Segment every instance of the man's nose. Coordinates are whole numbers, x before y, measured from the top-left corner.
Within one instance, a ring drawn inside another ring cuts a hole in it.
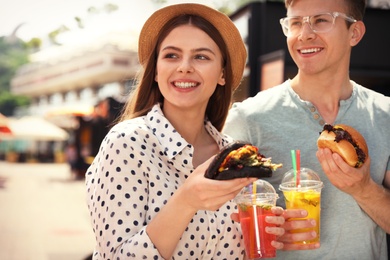
[[[302,27],[300,29],[299,38],[302,39],[310,39],[314,37],[315,37],[315,33],[312,28],[310,24],[310,23],[309,19],[303,19],[302,23]]]

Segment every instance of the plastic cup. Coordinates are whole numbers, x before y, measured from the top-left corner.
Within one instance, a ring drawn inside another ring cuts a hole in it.
[[[238,206],[240,221],[244,242],[247,259],[269,258],[276,257],[276,249],[271,245],[271,241],[276,239],[275,235],[269,234],[265,232],[265,228],[275,226],[274,224],[266,223],[264,218],[267,216],[275,216],[271,211],[271,208],[276,205],[276,201],[278,196],[272,185],[266,181],[262,180],[257,180],[256,182],[243,188],[236,197],[235,200]]]
[[[320,222],[321,200],[321,190],[323,187],[323,183],[316,172],[308,168],[300,168],[300,180],[298,186],[296,180],[296,175],[293,169],[285,173],[279,188],[283,193],[287,210],[288,209],[304,209],[308,212],[308,216],[304,218],[296,218],[299,219],[315,219],[317,224],[315,227],[294,230],[295,233],[315,231],[318,235],[314,239],[296,242],[298,244],[310,244],[320,242]]]

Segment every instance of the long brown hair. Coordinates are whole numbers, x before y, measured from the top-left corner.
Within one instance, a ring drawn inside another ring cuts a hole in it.
[[[144,69],[143,73],[139,75],[137,86],[129,98],[121,116],[120,121],[146,115],[157,102],[163,104],[164,99],[155,80],[157,58],[160,45],[167,35],[175,28],[181,25],[190,24],[202,30],[210,36],[219,47],[222,54],[225,80],[225,86],[218,85],[216,89],[210,98],[206,110],[206,116],[217,129],[221,131],[226,119],[229,109],[231,105],[233,92],[231,60],[229,56],[225,42],[217,29],[206,20],[201,17],[193,15],[181,15],[167,22],[160,32],[154,49],[146,64],[141,64]]]

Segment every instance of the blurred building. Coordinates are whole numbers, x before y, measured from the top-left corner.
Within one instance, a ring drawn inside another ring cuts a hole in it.
[[[31,63],[25,65],[20,68],[11,82],[11,91],[15,94],[25,95],[31,98],[32,104],[28,110],[29,114],[48,116],[71,113],[80,114],[91,114],[96,103],[109,96],[121,96],[131,87],[132,81],[139,69],[136,49],[129,44],[128,35],[111,34],[98,41],[78,46],[57,46],[48,48],[31,55]]]
[[[127,94],[134,85],[134,79],[139,70],[139,66],[136,48],[132,43],[137,41],[137,35],[126,33],[110,33],[100,39],[81,45],[54,46],[32,54],[30,63],[20,67],[11,83],[11,91],[15,94],[25,95],[31,98],[32,103],[25,113],[31,115],[40,116],[69,132],[69,137],[63,145],[63,153],[66,154],[68,145],[77,149],[72,157],[76,157],[75,170],[80,176],[95,155],[102,140],[121,109]]]

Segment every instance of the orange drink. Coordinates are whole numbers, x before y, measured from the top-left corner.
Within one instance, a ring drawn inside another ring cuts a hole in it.
[[[283,193],[287,210],[288,209],[305,209],[308,213],[307,217],[299,219],[314,219],[316,222],[316,226],[312,228],[298,229],[292,232],[309,232],[313,230],[317,233],[317,237],[311,240],[300,241],[295,243],[302,244],[310,244],[320,242],[320,222],[321,200],[321,191],[323,184],[317,174],[309,168],[302,168],[300,171],[300,180],[297,184],[295,172],[292,170],[288,171],[284,176],[279,188]]]
[[[307,190],[301,191],[284,191],[283,193],[285,198],[286,208],[289,209],[304,209],[308,212],[308,216],[306,218],[316,219],[315,220],[317,224],[315,227],[296,230],[295,232],[308,232],[314,230],[317,234],[317,238],[310,240],[302,241],[303,244],[307,244],[319,242],[320,236],[320,205],[321,199],[320,201],[321,195],[319,191],[313,190]]]

